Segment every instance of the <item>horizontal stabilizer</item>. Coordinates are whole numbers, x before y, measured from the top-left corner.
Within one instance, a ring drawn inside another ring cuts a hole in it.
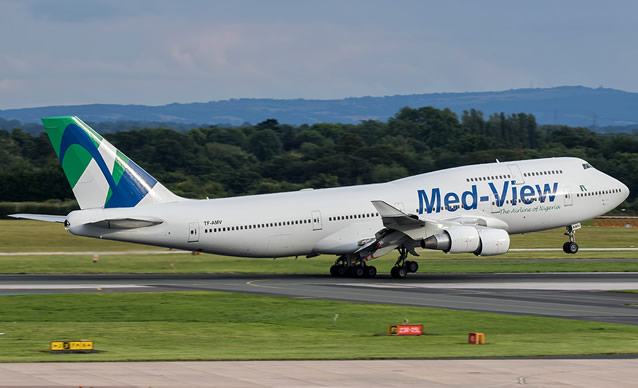
[[[101,228],[110,229],[133,229],[154,226],[163,223],[163,220],[154,218],[122,218],[118,219],[110,219],[102,220],[86,224],[94,226]]]
[[[64,223],[68,216],[53,215],[37,214],[32,214],[20,213],[18,214],[13,214],[7,215],[10,217],[24,219],[36,220],[40,221],[53,222]]]

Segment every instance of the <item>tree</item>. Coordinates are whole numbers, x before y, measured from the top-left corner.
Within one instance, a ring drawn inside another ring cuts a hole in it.
[[[280,139],[273,130],[269,129],[261,130],[252,135],[249,139],[249,151],[253,153],[259,160],[264,161],[272,159],[275,156],[281,153],[284,148]]]

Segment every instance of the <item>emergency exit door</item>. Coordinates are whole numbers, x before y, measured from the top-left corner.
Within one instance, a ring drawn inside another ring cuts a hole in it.
[[[196,223],[189,223],[189,229],[188,242],[198,242],[199,240],[199,223],[195,222]]]
[[[318,230],[322,230],[321,214],[320,211],[316,210],[317,211],[312,211],[311,217],[312,215],[312,221],[313,229],[314,231]]]

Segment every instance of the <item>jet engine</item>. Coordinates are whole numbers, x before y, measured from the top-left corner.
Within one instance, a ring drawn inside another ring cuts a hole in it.
[[[420,245],[424,248],[441,250],[447,253],[463,253],[474,252],[479,248],[480,242],[480,238],[476,228],[469,226],[456,226],[444,230],[440,233],[435,234],[424,239]]]
[[[421,241],[422,248],[441,250],[447,253],[472,253],[482,256],[486,256],[502,254],[508,252],[510,240],[508,233],[504,230],[500,229],[486,228],[477,229],[471,226],[456,226],[446,229],[439,233],[430,236]]]
[[[504,230],[500,229],[487,228],[479,230],[480,244],[478,249],[474,253],[478,256],[488,256],[504,254],[509,250],[510,242],[509,234]]]

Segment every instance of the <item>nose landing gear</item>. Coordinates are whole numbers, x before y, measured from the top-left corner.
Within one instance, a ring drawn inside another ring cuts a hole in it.
[[[574,254],[578,252],[579,248],[578,244],[575,241],[575,231],[581,227],[580,223],[572,225],[566,226],[566,230],[565,235],[569,236],[569,241],[563,244],[563,252],[570,254]]]

